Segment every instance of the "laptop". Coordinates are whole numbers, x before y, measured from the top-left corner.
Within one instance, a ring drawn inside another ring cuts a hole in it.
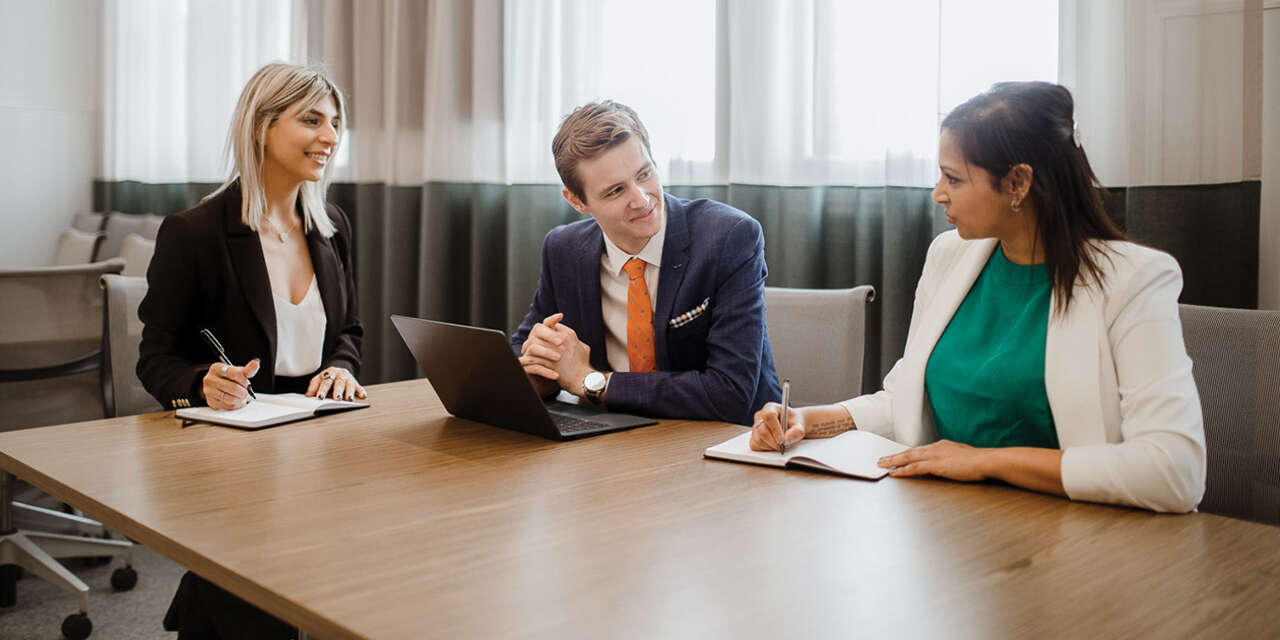
[[[658,423],[655,419],[625,414],[609,413],[595,407],[542,400],[527,377],[505,335],[501,331],[395,315],[391,315],[393,324],[448,411],[455,416],[495,426],[558,440],[572,439]]]

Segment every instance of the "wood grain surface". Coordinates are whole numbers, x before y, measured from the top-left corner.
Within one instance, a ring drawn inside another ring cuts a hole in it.
[[[372,408],[254,432],[207,426],[180,429],[171,412],[0,433],[0,466],[319,638],[465,638],[870,637],[1277,637],[1280,623],[1280,528],[1204,514],[1173,516],[1064,500],[998,485],[970,485],[925,479],[869,482],[794,470],[779,470],[704,459],[701,451],[740,432],[740,427],[716,423],[664,421],[656,426],[561,443],[448,417],[425,379],[371,387]]]

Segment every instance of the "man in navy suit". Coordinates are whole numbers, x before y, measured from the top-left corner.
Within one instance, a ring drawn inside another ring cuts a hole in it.
[[[647,131],[632,108],[610,101],[584,105],[566,117],[552,143],[565,201],[590,218],[552,229],[544,238],[540,279],[530,310],[511,341],[527,374],[544,398],[562,389],[617,411],[667,418],[709,419],[750,425],[752,413],[781,396],[767,335],[764,298],[766,272],[761,225],[745,213],[714,200],[683,200],[664,193],[651,155]]]

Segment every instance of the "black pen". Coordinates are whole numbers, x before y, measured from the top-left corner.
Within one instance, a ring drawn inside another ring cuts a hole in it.
[[[782,455],[786,455],[786,437],[787,427],[790,386],[789,379],[784,379],[782,386],[782,399],[781,424],[783,433],[783,437],[779,444],[779,450]]]
[[[235,366],[226,354],[222,346],[215,336],[206,328],[200,330],[201,335],[212,349],[217,353],[221,362],[228,366]],[[257,398],[252,387],[251,383],[248,383],[247,389],[249,396],[256,400]]]

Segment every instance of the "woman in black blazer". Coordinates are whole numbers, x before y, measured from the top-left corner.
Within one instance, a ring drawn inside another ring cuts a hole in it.
[[[158,233],[154,255],[147,271],[148,291],[138,310],[143,327],[137,374],[146,388],[163,406],[174,408],[203,404],[220,409],[235,409],[251,402],[249,382],[256,392],[277,393],[294,392],[348,399],[367,396],[357,379],[363,330],[358,318],[351,251],[352,230],[342,210],[324,202],[332,157],[341,138],[346,113],[341,92],[321,70],[273,63],[259,70],[243,89],[228,136],[235,169],[225,185],[194,208],[166,218]],[[165,619],[165,629],[179,632],[180,640],[227,638],[290,638],[293,628],[189,572],[183,578]],[[233,365],[223,364],[199,332],[206,327],[219,339]]]
[[[275,375],[276,349],[279,340],[274,297],[280,293],[269,276],[263,248],[266,243],[280,244],[277,239],[268,240],[241,221],[242,188],[238,179],[192,209],[166,217],[158,233],[155,251],[147,273],[148,291],[137,311],[144,324],[136,373],[146,388],[164,407],[178,408],[203,404],[227,409],[244,404],[249,397],[236,373],[252,374],[253,390],[266,393],[307,392],[323,396],[332,388],[334,397],[365,396],[355,377],[359,369],[363,330],[357,314],[350,245],[352,228],[345,214],[335,205],[325,204],[325,212],[336,231],[328,239],[314,231],[288,239],[300,253],[308,254],[326,319],[320,371],[298,377]],[[232,367],[224,374],[216,352],[201,338],[200,329],[207,328],[218,338],[232,361],[247,366]],[[231,381],[241,388],[232,390],[223,381]],[[326,373],[333,373],[335,382],[330,385]],[[261,366],[248,366],[256,359]]]

